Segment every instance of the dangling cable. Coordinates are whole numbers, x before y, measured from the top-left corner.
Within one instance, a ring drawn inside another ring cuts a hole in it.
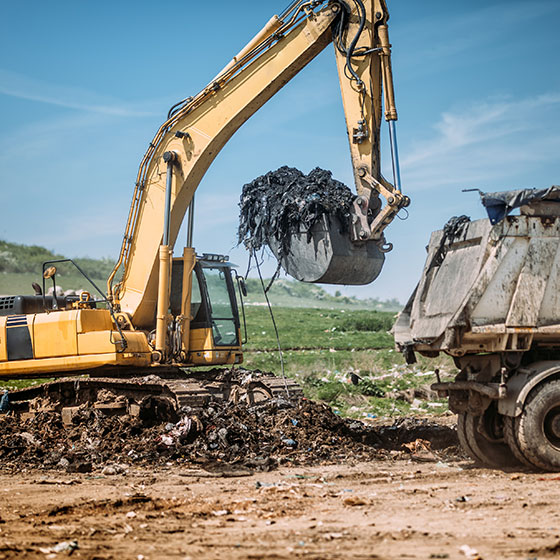
[[[284,364],[283,355],[280,342],[279,335],[276,323],[268,296],[267,292],[265,290],[264,281],[262,277],[260,266],[257,256],[254,249],[253,250],[254,256],[259,277],[268,308],[271,318],[277,340],[278,350],[280,358],[282,378],[283,378],[286,392],[289,400],[290,396],[288,386],[284,368]]]

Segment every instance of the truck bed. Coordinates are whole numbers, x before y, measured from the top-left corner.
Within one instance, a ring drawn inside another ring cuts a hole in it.
[[[476,352],[496,352],[528,350],[535,341],[545,344],[560,345],[560,216],[536,216],[523,214],[518,216],[509,216],[493,226],[488,219],[464,222],[454,237],[445,236],[442,229],[431,235],[426,262],[418,286],[398,318],[394,328],[395,340],[399,348],[429,353],[442,350],[454,355]]]

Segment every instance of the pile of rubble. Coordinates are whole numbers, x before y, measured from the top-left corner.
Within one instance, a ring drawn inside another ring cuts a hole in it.
[[[71,425],[65,425],[60,414],[53,412],[40,412],[25,420],[14,413],[0,416],[0,463],[3,469],[20,470],[27,467],[66,470],[72,472],[87,472],[106,469],[111,465],[135,465],[182,464],[206,467],[223,465],[253,470],[270,470],[281,464],[306,465],[390,458],[400,454],[410,454],[413,447],[402,445],[421,438],[430,448],[436,460],[443,453],[455,453],[457,443],[455,430],[428,420],[410,419],[398,421],[390,425],[374,427],[355,420],[340,418],[330,407],[304,399],[294,403],[281,399],[275,399],[256,405],[215,402],[198,411],[185,409],[179,422],[160,421],[156,423],[129,416],[107,416],[92,408],[82,408],[73,416]]]

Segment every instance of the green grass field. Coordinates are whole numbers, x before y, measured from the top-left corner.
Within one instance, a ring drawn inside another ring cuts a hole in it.
[[[428,385],[436,380],[435,368],[439,368],[443,376],[452,374],[454,367],[452,362],[446,355],[433,360],[419,357],[418,363],[412,366],[406,365],[400,353],[395,350],[392,336],[387,331],[394,321],[395,314],[387,312],[286,308],[272,308],[279,332],[280,345],[283,350],[284,371],[287,376],[295,379],[303,386],[306,396],[328,403],[344,415],[358,417],[437,413],[446,412],[446,400],[412,403],[385,397],[386,392],[402,390]],[[245,368],[271,371],[280,376],[282,370],[277,341],[268,309],[264,307],[246,307],[248,341],[245,347]],[[357,385],[351,383],[352,373],[359,375],[361,379]]]
[[[406,365],[400,353],[394,350],[392,336],[387,332],[394,320],[394,313],[386,312],[277,307],[272,309],[278,329],[285,374],[301,383],[307,397],[328,403],[342,415],[361,417],[443,413],[448,409],[445,400],[424,401],[413,403],[386,397],[387,392],[402,390],[428,385],[436,380],[434,369],[439,368],[444,376],[449,376],[454,370],[451,360],[444,356],[431,360],[419,357],[418,363],[412,366]],[[244,368],[266,370],[281,376],[282,370],[278,344],[268,309],[262,306],[247,306],[246,311],[248,340],[244,347]],[[9,381],[3,385],[11,388],[29,385],[29,381]],[[357,385],[351,383],[351,374],[357,374],[361,379]]]
[[[444,356],[431,361],[422,357],[415,366],[407,366],[400,354],[393,349],[393,338],[389,333],[400,305],[396,300],[359,299],[325,291],[322,287],[279,278],[271,288],[269,295],[278,329],[285,374],[301,383],[307,397],[327,402],[342,414],[359,417],[445,412],[447,407],[444,401],[411,403],[386,397],[387,392],[428,385],[435,380],[434,368],[438,368],[450,376],[454,370],[453,362]],[[245,307],[248,340],[244,346],[244,366],[254,368],[281,374],[282,370],[277,340],[260,282],[255,279],[247,279],[248,294]],[[61,257],[41,247],[18,245],[0,241],[0,295],[33,293],[31,282],[41,283],[41,261]],[[94,292],[78,271],[67,263],[58,265],[57,283],[63,290],[82,289]],[[80,263],[103,292],[106,288],[104,280],[111,269],[111,259],[80,259]],[[11,387],[29,385],[29,381],[10,381],[5,385]],[[352,374],[360,375],[361,380],[356,386],[350,382]]]

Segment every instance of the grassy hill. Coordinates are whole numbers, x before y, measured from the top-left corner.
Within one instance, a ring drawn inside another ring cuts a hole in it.
[[[268,294],[273,305],[287,307],[306,307],[336,309],[362,309],[394,312],[403,308],[398,300],[394,299],[384,301],[374,298],[361,299],[354,296],[345,296],[337,292],[333,295],[317,284],[308,284],[294,280],[278,279],[274,283]],[[41,283],[42,262],[63,259],[64,256],[37,245],[29,246],[0,240],[0,295],[19,294],[33,294],[31,282]],[[82,257],[73,259],[95,282],[102,290],[106,289],[106,281],[113,268],[114,261],[110,258],[96,259]],[[76,269],[69,264],[58,264],[57,283],[65,290],[92,289]],[[245,303],[250,306],[265,305],[265,298],[260,280],[253,278],[247,279],[248,297]],[[268,286],[268,279],[264,283]]]
[[[41,246],[17,244],[0,240],[0,295],[16,294],[20,295],[33,294],[31,282],[42,283],[42,264],[46,261],[57,260],[67,258]],[[95,259],[83,257],[73,259],[94,281],[101,289],[105,290],[105,282],[113,268],[113,260],[109,258]],[[64,290],[71,289],[86,289],[91,291],[91,287],[75,267],[68,263],[57,264],[57,282]]]
[[[397,300],[383,301],[329,294],[321,286],[282,279],[276,281],[269,292],[279,336],[279,345],[283,349],[282,360],[278,351],[278,342],[259,279],[247,279],[248,295],[245,307],[247,338],[244,348],[244,366],[250,369],[260,369],[281,375],[283,363],[285,374],[299,381],[308,397],[329,403],[341,414],[357,417],[388,415],[442,413],[448,408],[444,400],[411,403],[388,396],[388,392],[409,389],[435,381],[434,367],[439,367],[444,375],[454,369],[451,360],[444,356],[431,360],[420,357],[417,365],[407,366],[399,353],[395,351],[392,336],[388,333],[395,319],[395,313],[401,306]],[[44,261],[63,257],[40,246],[27,246],[0,241],[0,293],[32,293],[31,281],[41,281],[41,268]],[[76,260],[103,290],[112,267],[112,259],[93,259],[81,258]],[[77,272],[70,272],[64,265],[59,267],[58,282],[65,290],[87,287]],[[9,381],[0,385],[11,387],[30,382]],[[350,382],[353,374],[362,378],[357,385]]]

